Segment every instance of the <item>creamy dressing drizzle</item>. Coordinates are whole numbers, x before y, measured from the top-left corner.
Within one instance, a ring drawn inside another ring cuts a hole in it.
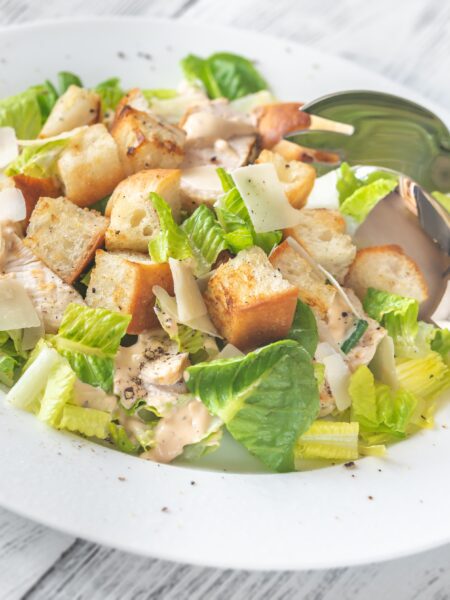
[[[334,299],[329,308],[327,316],[328,320],[328,329],[334,341],[338,343],[342,341],[347,337],[347,333],[352,326],[354,321],[354,316],[349,307],[340,294],[336,294]]]
[[[185,446],[199,441],[206,435],[212,422],[212,418],[209,414],[205,406],[200,401],[195,399],[174,409],[168,417],[161,419],[155,429],[155,447],[151,450],[142,454],[140,457],[162,463],[169,463],[177,456],[181,454]]]

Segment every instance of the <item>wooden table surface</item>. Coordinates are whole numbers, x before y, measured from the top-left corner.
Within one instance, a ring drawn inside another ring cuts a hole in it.
[[[141,558],[86,542],[54,531],[0,509],[0,600],[23,598],[37,600],[65,599],[70,600],[130,599],[199,600],[301,599],[306,600],[411,600],[415,599],[440,600],[450,598],[450,546],[405,559],[370,566],[326,571],[291,573],[276,572],[264,573],[200,568]],[[446,0],[313,0],[135,0],[0,0],[0,25],[53,17],[77,15],[151,15],[252,29],[303,42],[350,59],[403,83],[444,105],[450,105],[450,2]]]

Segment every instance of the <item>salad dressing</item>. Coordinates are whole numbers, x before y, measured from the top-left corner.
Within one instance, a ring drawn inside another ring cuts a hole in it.
[[[168,417],[161,419],[155,429],[155,447],[151,450],[141,455],[141,457],[163,463],[168,463],[181,454],[185,446],[199,441],[206,435],[211,424],[212,418],[204,404],[198,400],[193,400],[185,404],[177,407]]]
[[[328,316],[328,328],[332,337],[335,342],[340,342],[345,339],[347,332],[352,325],[354,320],[354,316],[348,305],[340,294],[336,294],[334,299],[329,308],[327,318]]]

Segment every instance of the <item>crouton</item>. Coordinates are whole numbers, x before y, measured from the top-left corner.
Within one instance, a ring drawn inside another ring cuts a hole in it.
[[[70,85],[64,94],[61,95],[55,104],[42,129],[39,138],[45,138],[55,136],[63,132],[69,131],[77,127],[93,124],[99,122],[101,111],[101,101],[99,95],[92,91],[74,85]]]
[[[253,111],[256,118],[258,131],[261,137],[263,148],[270,149],[282,139],[286,134],[308,128],[310,121],[310,116],[306,113],[301,111],[302,104],[294,102],[268,104],[258,107]]]
[[[128,328],[128,334],[138,334],[147,329],[159,326],[159,322],[153,310],[155,299],[152,289],[156,285],[163,287],[168,293],[173,295],[173,281],[169,265],[165,263],[160,264],[152,262],[150,258],[144,254],[129,252],[106,252],[100,249],[96,253],[95,266],[92,271],[86,297],[87,305],[94,307],[100,307],[133,316]]]
[[[204,297],[210,317],[221,335],[230,343],[242,350],[258,347],[285,337],[291,327],[297,301],[298,290],[282,277],[278,271],[273,268],[265,254],[260,248],[254,247],[242,251],[233,259],[219,266],[209,281]]]
[[[63,187],[64,195],[78,206],[85,207],[90,205],[110,194],[116,186],[125,176],[119,157],[117,147],[114,140],[103,124],[96,124],[82,131],[71,139],[68,145],[62,152],[58,161],[58,171]]]
[[[356,249],[350,236],[345,233],[345,222],[341,214],[337,211],[322,208],[320,209],[302,209],[301,214],[301,221],[297,226],[285,230],[284,234],[293,238],[304,247],[307,252],[320,264],[332,274],[339,282],[343,282],[346,274],[356,254]]]
[[[24,196],[26,207],[26,215],[25,224],[27,225],[30,219],[32,213],[40,197],[45,197],[56,198],[61,195],[61,188],[58,181],[53,178],[34,178],[23,174],[19,174],[11,177],[14,183],[14,186],[20,190]]]
[[[313,267],[297,252],[289,245],[288,241],[285,241],[274,249],[270,256],[270,261],[274,268],[278,269],[284,278],[297,288],[298,296],[305,304],[309,305],[319,318],[325,318],[332,303],[335,297],[336,291],[334,287],[326,283],[325,277],[315,271]]]
[[[165,168],[169,169],[179,167],[183,160],[185,135],[184,131],[178,127],[167,122],[149,110],[139,110],[126,104],[117,110],[111,129],[111,133],[117,144],[121,161],[127,175],[146,169],[157,168]]]
[[[160,229],[158,216],[148,195],[153,191],[161,195],[171,207],[175,219],[178,219],[180,211],[180,171],[175,169],[151,169],[142,171],[130,176],[119,184],[113,193],[106,207],[106,215],[111,217],[110,224],[106,234],[106,246],[108,250],[130,250],[147,253],[149,240],[159,234]]]
[[[356,257],[350,268],[345,280],[346,285],[354,290],[358,297],[363,300],[368,288],[371,287],[399,295],[413,298],[422,303],[428,296],[428,288],[423,275],[415,261],[405,254],[400,246],[394,245],[385,245],[366,248],[358,250]]]
[[[36,205],[31,217],[24,242],[33,252],[40,259],[67,283],[72,284],[86,268],[93,258],[96,250],[103,244],[105,233],[109,220],[96,212],[80,208],[62,196],[58,198],[42,197]]]
[[[286,195],[291,205],[295,208],[299,209],[304,206],[313,187],[316,175],[315,169],[309,165],[295,160],[287,161],[280,155],[269,150],[263,150],[255,162],[259,164],[264,163],[269,163],[273,164]]]

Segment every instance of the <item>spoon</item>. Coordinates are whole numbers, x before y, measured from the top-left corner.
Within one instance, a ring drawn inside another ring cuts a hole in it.
[[[408,175],[429,192],[437,191],[450,192],[450,132],[442,120],[429,110],[415,103],[400,97],[380,92],[368,91],[346,91],[322,97],[302,106],[302,111],[319,117],[352,125],[355,129],[352,135],[326,131],[298,131],[289,133],[288,139],[304,146],[336,152],[342,161],[346,161],[351,165],[373,165],[385,167]],[[319,172],[324,173],[337,165],[320,165]]]

